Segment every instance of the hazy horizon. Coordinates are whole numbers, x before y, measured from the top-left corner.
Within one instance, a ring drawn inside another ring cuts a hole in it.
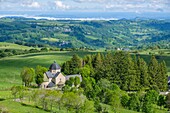
[[[44,16],[58,18],[119,18],[117,19],[125,18],[130,19],[138,17],[142,18],[161,19],[170,19],[170,0],[118,0],[16,0],[0,0],[0,15],[17,15],[38,16]]]

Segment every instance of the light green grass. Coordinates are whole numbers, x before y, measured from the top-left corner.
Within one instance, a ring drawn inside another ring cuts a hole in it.
[[[94,40],[97,40],[98,38],[92,36],[86,35],[86,39],[87,38]]]
[[[152,53],[156,55],[159,55],[159,53],[161,50],[164,54],[163,55],[169,55],[170,57],[170,49],[163,49],[153,50],[149,49],[145,51],[140,51],[140,54],[147,54]],[[168,54],[168,53],[169,53],[169,54]]]
[[[0,60],[0,78],[1,76],[0,83],[0,89],[3,88],[5,89],[12,86],[16,84],[16,85],[20,85],[21,83],[20,73],[23,67],[30,67],[34,68],[38,65],[41,65],[47,67],[48,69],[50,65],[55,61],[60,65],[71,58],[74,54],[77,54],[82,57],[85,55],[90,54],[95,54],[92,52],[62,52],[58,51],[60,52],[53,52],[39,53],[29,54],[17,56],[8,57],[1,59]]]
[[[0,99],[9,99],[13,98],[11,91],[9,90],[1,91],[0,89]]]
[[[10,113],[50,113],[48,112],[47,112],[41,109],[37,108],[34,108],[36,107],[29,105],[31,106],[27,105],[22,105],[21,103],[13,101],[14,100],[3,100],[5,101],[0,101],[0,107],[6,108],[9,112]]]
[[[43,40],[51,42],[58,42],[59,40],[60,39],[52,38],[43,38],[40,40]]]
[[[33,47],[29,47],[16,44],[8,43],[4,42],[0,42],[0,49],[22,49],[23,50],[27,49],[27,50],[32,48]]]
[[[68,37],[70,35],[66,34],[56,34],[57,37]]]

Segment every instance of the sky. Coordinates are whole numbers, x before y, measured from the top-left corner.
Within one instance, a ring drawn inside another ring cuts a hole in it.
[[[69,11],[84,12],[133,12],[137,13],[148,12],[170,12],[170,0],[0,0],[0,11],[44,11],[64,11],[71,12]]]

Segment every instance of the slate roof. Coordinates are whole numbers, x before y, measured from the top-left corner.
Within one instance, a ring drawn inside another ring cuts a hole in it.
[[[50,65],[49,69],[52,70],[57,70],[62,68],[54,61],[54,63]]]
[[[57,72],[56,74],[53,74],[49,71],[47,71],[46,74],[48,78],[56,78],[60,73],[61,72]]]
[[[170,75],[168,78],[168,84],[170,87]]]
[[[79,77],[80,78],[80,82],[82,82],[82,76],[78,74],[74,74],[76,75],[67,75],[65,76],[66,80],[69,80],[71,76],[72,77]]]
[[[170,76],[168,76],[168,81],[170,81]]]
[[[47,87],[54,87],[55,85],[55,83],[51,82],[50,82]]]

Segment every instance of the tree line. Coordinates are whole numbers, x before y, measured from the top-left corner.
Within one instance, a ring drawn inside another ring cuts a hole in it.
[[[20,86],[13,86],[11,89],[12,95],[13,95],[15,100],[18,99],[18,101],[19,101],[24,104],[25,103],[35,106],[37,108],[43,109],[43,110],[52,112],[62,112],[67,111],[67,113],[69,112],[82,113],[90,113],[94,112],[94,102],[89,100],[81,93],[81,89],[67,92],[69,91],[64,91],[64,93],[63,93],[60,91],[53,90],[49,90],[41,89],[42,90],[36,89],[30,89],[26,87]]]
[[[83,77],[83,79],[87,79],[88,77],[96,82],[97,82],[101,79],[106,79],[112,83],[114,83],[118,85],[122,90],[127,91],[138,91],[141,89],[147,90],[151,89],[155,89],[159,91],[166,91],[168,87],[167,81],[168,77],[167,73],[167,69],[165,61],[159,62],[158,61],[155,57],[156,56],[151,56],[151,57],[148,63],[142,58],[141,59],[139,55],[131,55],[127,52],[126,52],[120,51],[122,52],[108,53],[106,54],[102,53],[98,53],[94,55],[88,55],[81,59],[78,55],[73,55],[73,58],[69,61],[65,62],[62,66],[62,72],[66,74],[75,74],[80,73]]]

